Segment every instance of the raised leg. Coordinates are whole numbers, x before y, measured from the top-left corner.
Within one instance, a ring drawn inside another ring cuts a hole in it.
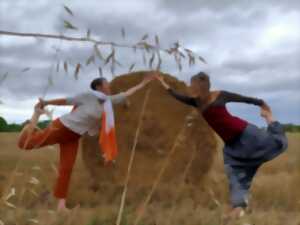
[[[268,126],[267,132],[270,134],[278,145],[278,148],[282,151],[286,150],[288,146],[288,140],[284,130],[284,127],[278,122],[277,121],[270,123]]]
[[[285,133],[283,126],[279,122],[274,119],[271,108],[266,104],[264,104],[261,108],[261,116],[265,118],[268,125],[267,132],[270,138],[271,142],[275,142],[274,146],[272,150],[274,154],[269,155],[266,160],[268,160],[272,159],[287,149],[288,145],[288,140]]]
[[[30,145],[30,140],[33,134],[35,133],[38,121],[40,116],[44,113],[43,109],[39,108],[40,107],[35,106],[33,115],[32,116],[29,122],[25,125],[20,133],[19,138],[18,146],[22,149],[31,149],[35,146]]]

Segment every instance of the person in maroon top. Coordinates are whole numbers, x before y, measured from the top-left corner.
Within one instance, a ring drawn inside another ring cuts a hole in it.
[[[274,120],[270,107],[261,99],[244,96],[226,91],[210,91],[210,80],[208,74],[201,72],[192,77],[190,89],[191,96],[186,96],[178,93],[174,90],[165,82],[161,76],[157,75],[157,78],[173,97],[185,104],[195,107],[208,123],[222,139],[225,145],[223,153],[224,157],[225,170],[229,180],[230,187],[230,193],[232,209],[229,217],[237,217],[244,213],[244,209],[248,206],[248,194],[253,179],[259,167],[264,163],[273,159],[287,149],[287,139],[285,135],[283,127],[279,122]],[[256,126],[242,119],[230,114],[225,105],[232,102],[252,104],[261,107],[261,116],[265,118],[268,125],[267,130],[260,129]]]

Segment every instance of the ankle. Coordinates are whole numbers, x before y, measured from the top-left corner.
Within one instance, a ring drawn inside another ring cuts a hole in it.
[[[58,202],[57,209],[58,211],[63,210],[67,209],[66,208],[66,200],[64,199],[59,199]]]
[[[269,115],[271,116],[268,116],[265,118],[268,125],[269,125],[274,122],[275,122],[275,118],[274,120],[273,116]]]

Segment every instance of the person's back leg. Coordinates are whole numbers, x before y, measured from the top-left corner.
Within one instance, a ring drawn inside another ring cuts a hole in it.
[[[278,142],[279,147],[282,151],[286,150],[288,146],[288,140],[286,135],[284,129],[283,125],[279,122],[278,121],[274,121],[268,125],[267,131],[273,138],[276,142],[277,144]]]
[[[20,133],[18,141],[18,145],[20,149],[27,149],[25,150],[33,149],[34,146],[32,142],[31,144],[30,138],[35,134],[37,125],[39,118],[43,113],[43,110],[37,107],[35,107],[34,110],[34,112],[31,118],[24,126]]]
[[[62,138],[63,138],[60,131],[61,131],[62,125],[58,120],[55,120],[50,123],[47,128],[43,129],[38,129],[36,128],[38,120],[43,111],[40,109],[35,108],[35,110],[30,122],[24,126],[19,136],[18,143],[18,147],[23,150],[30,150],[42,147],[59,143]]]
[[[267,105],[266,104],[262,107],[261,112],[261,116],[264,117],[268,125],[267,132],[267,133],[270,138],[270,140],[273,140],[277,145],[277,149],[274,149],[274,152],[276,152],[280,153],[286,150],[288,146],[288,140],[286,135],[284,129],[283,125],[281,123],[274,119],[273,114],[271,108]]]

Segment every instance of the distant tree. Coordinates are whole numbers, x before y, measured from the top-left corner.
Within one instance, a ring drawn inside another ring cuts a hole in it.
[[[0,132],[4,132],[7,128],[7,124],[6,120],[2,117],[0,117]]]
[[[22,125],[13,123],[14,124],[8,124],[6,128],[6,132],[17,132],[21,131]]]
[[[42,121],[38,123],[38,127],[42,129],[46,128],[50,123],[52,121],[48,120],[44,120],[46,121]]]
[[[285,131],[290,132],[300,132],[300,125],[288,124],[286,124],[284,125]]]
[[[2,117],[0,117],[0,132],[20,132],[22,130],[23,126],[23,124],[15,124],[17,123],[8,124],[6,120]],[[37,126],[41,129],[43,129],[47,127],[51,121],[50,120],[47,120],[39,122]]]

